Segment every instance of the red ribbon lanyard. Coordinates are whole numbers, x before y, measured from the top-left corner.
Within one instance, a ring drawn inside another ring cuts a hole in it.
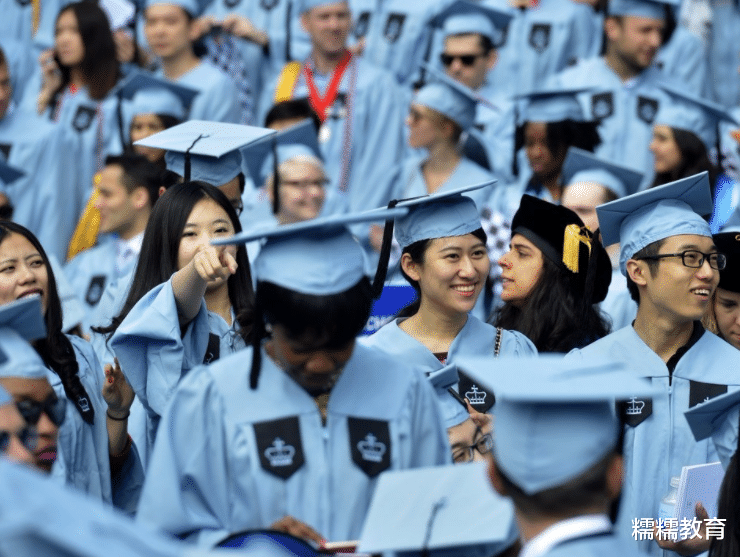
[[[334,71],[330,82],[327,88],[325,95],[322,96],[316,88],[313,78],[313,73],[308,64],[304,64],[304,73],[306,82],[309,92],[309,101],[311,106],[315,111],[322,122],[327,118],[329,106],[330,108],[335,101],[337,96],[339,86],[345,71],[348,66],[352,56],[351,52],[347,50],[342,59]]]

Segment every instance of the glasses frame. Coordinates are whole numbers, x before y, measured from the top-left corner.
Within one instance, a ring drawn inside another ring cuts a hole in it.
[[[57,397],[54,393],[41,402],[25,399],[15,403],[24,420],[30,425],[36,426],[41,418],[41,414],[44,413],[48,416],[51,422],[56,426],[61,426],[65,419],[66,413],[66,399]]]
[[[726,266],[726,255],[718,252],[708,253],[704,253],[698,250],[692,250],[686,250],[680,253],[659,254],[652,256],[647,256],[641,257],[637,260],[658,260],[671,257],[680,257],[684,266],[688,268],[701,268],[706,260],[708,261],[711,268],[715,270],[723,270]],[[701,256],[697,265],[693,265],[687,264],[686,259],[687,254],[699,254]],[[712,264],[712,256],[716,257],[716,266]]]
[[[445,53],[440,53],[440,60],[443,66],[447,67],[451,66],[455,59],[459,59],[462,65],[466,67],[471,67],[475,64],[476,60],[485,56],[486,56],[486,53],[468,54],[453,55]]]
[[[474,457],[474,451],[476,451],[483,456],[489,454],[493,448],[493,440],[492,433],[488,433],[482,434],[481,428],[477,428],[475,435],[481,434],[477,441],[471,445],[457,448],[455,452],[452,456],[454,463],[468,463],[473,461]],[[465,454],[466,458],[465,460],[455,460],[455,453]]]
[[[16,437],[26,449],[32,452],[36,449],[38,442],[38,433],[36,429],[33,425],[27,425],[14,432],[4,430],[0,430],[0,453],[4,454],[8,451],[12,437]]]

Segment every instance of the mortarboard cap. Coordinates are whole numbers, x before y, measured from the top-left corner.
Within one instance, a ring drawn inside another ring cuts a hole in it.
[[[312,119],[306,119],[273,135],[248,146],[242,150],[242,155],[252,178],[256,184],[261,185],[273,171],[275,165],[274,154],[277,151],[277,166],[292,158],[300,156],[308,156],[323,160],[318,140],[316,127]]]
[[[706,401],[696,405],[684,413],[695,439],[700,441],[713,435],[713,433],[723,426],[725,420],[731,410],[740,404],[740,390],[735,390],[712,398]]]
[[[130,25],[134,18],[136,13],[136,6],[131,2],[127,0],[100,0],[99,5],[106,14],[112,31],[115,31]]]
[[[726,258],[726,267],[719,272],[720,279],[717,287],[733,292],[740,293],[740,227],[734,230],[723,229],[723,231],[713,236],[714,243],[717,248],[718,252],[725,254]]]
[[[169,4],[179,6],[195,18],[199,16],[208,3],[204,1],[194,0],[145,0],[145,8],[148,8],[154,5],[161,4]]]
[[[483,101],[474,91],[428,64],[424,64],[424,70],[431,76],[431,80],[418,90],[412,102],[416,104],[424,106],[442,114],[456,123],[465,131],[474,125],[477,103]]]
[[[346,0],[298,0],[298,13],[302,14],[314,8],[329,5],[343,3],[347,3]]]
[[[469,34],[479,34],[486,37],[495,43],[503,29],[507,26],[513,17],[513,13],[507,9],[501,9],[479,3],[466,0],[456,0],[432,19],[431,24],[436,27],[441,27],[445,37],[452,35]]]
[[[200,180],[216,186],[225,184],[241,173],[241,154],[238,150],[254,142],[276,133],[274,130],[244,125],[197,120],[189,120],[138,141],[134,144],[168,150],[165,157],[168,169],[184,177],[186,182]]]
[[[631,169],[602,159],[587,151],[572,146],[568,151],[562,170],[563,183],[569,185],[578,182],[593,182],[608,188],[620,198],[634,193],[638,190],[643,178],[643,174]]]
[[[14,330],[19,336],[27,341],[30,341],[46,337],[46,328],[42,308],[40,296],[29,296],[6,304],[0,305],[0,328],[9,328]]]
[[[552,355],[542,355],[535,358],[495,357],[474,357],[458,358],[458,367],[472,378],[493,391],[496,397],[496,415],[494,453],[497,465],[510,480],[529,495],[562,485],[585,472],[614,449],[619,437],[620,423],[614,407],[615,401],[654,394],[649,382],[627,371],[625,363],[608,360],[581,360]],[[517,369],[515,375],[503,371]]]
[[[300,293],[314,295],[331,295],[345,291],[357,284],[365,274],[365,258],[363,249],[347,228],[349,224],[390,219],[406,214],[407,209],[392,209],[360,213],[337,215],[281,226],[259,227],[240,233],[228,238],[212,241],[214,245],[243,243],[260,239],[266,240],[252,266],[253,275],[257,281],[266,281]]]
[[[529,195],[523,195],[520,205],[512,220],[512,235],[521,234],[542,251],[545,256],[562,269],[568,271],[571,278],[571,286],[587,306],[604,300],[611,280],[612,270],[610,259],[604,247],[585,226],[576,213],[565,207],[553,204]],[[590,296],[586,295],[590,284],[592,291]]]
[[[16,180],[22,177],[26,174],[23,170],[16,168],[8,164],[4,157],[5,156],[0,155],[0,182],[6,185],[9,185]]]
[[[486,555],[497,554],[514,544],[518,536],[511,501],[495,493],[489,483],[484,462],[474,462],[467,464],[417,468],[409,470],[388,471],[379,477],[360,538],[358,552],[372,554],[390,552],[422,552],[440,550],[455,550],[454,555],[478,555],[485,547]]]
[[[626,277],[626,262],[637,252],[653,242],[677,235],[690,234],[711,237],[711,233],[708,223],[700,216],[710,214],[712,210],[712,200],[707,171],[699,174],[631,195],[599,206],[597,210],[601,233],[605,246],[620,243],[620,270]]]
[[[439,192],[426,196],[400,201],[396,206],[409,208],[408,214],[396,220],[395,227],[395,235],[400,246],[404,248],[418,241],[430,239],[466,235],[481,227],[480,213],[474,201],[462,194],[494,185],[497,181],[493,180],[444,192]]]
[[[578,100],[578,95],[591,89],[586,87],[572,88],[545,89],[517,95],[516,99],[524,100],[524,105],[519,115],[517,126],[527,122],[545,122],[550,123],[570,120],[581,122],[589,120]]]
[[[678,7],[681,0],[609,0],[608,5],[608,12],[609,16],[632,16],[663,20],[665,17],[665,6]]]
[[[454,388],[460,380],[457,371],[457,366],[454,364],[449,364],[438,370],[428,373],[427,376],[434,388],[443,416],[446,429],[460,424],[470,418],[467,407],[459,402],[448,390]]]
[[[36,379],[47,377],[47,373],[45,365],[29,341],[44,337],[47,334],[39,295],[14,301],[0,306],[0,377],[22,377]]]
[[[171,116],[180,120],[184,120],[190,105],[199,92],[192,88],[142,72],[135,72],[124,80],[120,87],[120,96],[131,101],[126,111],[130,114],[129,120],[137,114],[161,114]]]
[[[690,131],[700,138],[709,151],[715,146],[717,139],[717,130],[720,122],[727,121],[734,125],[740,124],[724,107],[712,101],[695,96],[661,83],[660,87],[670,95],[672,102],[668,103],[661,103],[654,122],[658,125],[664,125],[674,128]]]

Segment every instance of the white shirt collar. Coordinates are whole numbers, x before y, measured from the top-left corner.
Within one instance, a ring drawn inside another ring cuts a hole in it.
[[[611,531],[612,523],[605,514],[597,514],[593,515],[584,515],[558,522],[547,528],[524,545],[518,557],[538,557],[546,554],[554,547],[560,543],[571,539]]]
[[[120,254],[126,253],[126,251],[130,249],[134,254],[139,255],[143,244],[143,239],[144,231],[135,236],[127,240],[121,238],[117,238],[117,252]]]

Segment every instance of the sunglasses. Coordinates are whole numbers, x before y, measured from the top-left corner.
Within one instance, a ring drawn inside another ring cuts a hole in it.
[[[57,397],[56,395],[50,395],[44,402],[38,402],[31,400],[22,400],[15,403],[20,413],[26,422],[31,425],[36,425],[40,419],[42,412],[47,414],[47,415],[54,425],[59,426],[65,421],[66,399]]]
[[[28,425],[15,432],[0,430],[0,453],[6,453],[8,449],[13,436],[17,437],[24,447],[30,451],[34,451],[36,448],[38,439],[38,435],[35,427]]]
[[[486,55],[482,53],[476,54],[452,55],[443,53],[439,56],[444,67],[449,67],[453,63],[455,59],[459,59],[463,66],[470,67],[474,65],[477,58],[485,56]]]

